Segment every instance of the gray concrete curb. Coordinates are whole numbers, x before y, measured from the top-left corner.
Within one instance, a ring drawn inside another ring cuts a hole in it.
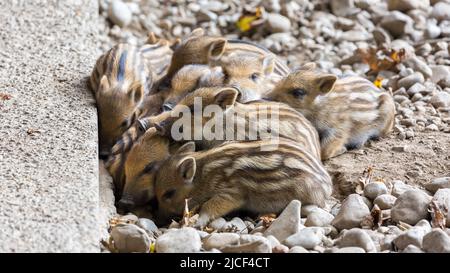
[[[0,252],[99,252],[100,231],[98,217],[99,199],[97,141],[97,117],[92,95],[86,90],[85,81],[96,59],[96,37],[98,13],[97,1],[87,0],[59,1],[55,0],[41,1],[2,0],[0,4],[0,92],[11,96],[10,100],[0,101]]]

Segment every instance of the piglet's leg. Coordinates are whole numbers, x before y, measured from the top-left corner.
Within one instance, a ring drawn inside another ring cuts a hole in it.
[[[345,147],[346,138],[340,137],[335,136],[333,137],[328,139],[325,143],[321,143],[322,147],[321,156],[322,160],[324,160],[337,156],[346,152],[347,150]]]
[[[242,197],[238,197],[228,194],[218,194],[207,201],[203,204],[200,210],[198,221],[195,225],[197,227],[203,227],[207,225],[210,221],[227,214],[242,207],[244,201]]]

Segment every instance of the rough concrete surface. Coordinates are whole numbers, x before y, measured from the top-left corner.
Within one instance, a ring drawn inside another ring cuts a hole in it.
[[[96,36],[98,11],[97,1],[85,0],[59,1],[54,0],[44,1],[40,0],[26,1],[1,0],[0,5],[0,93],[11,96],[10,100],[0,100],[0,252],[99,252],[99,224],[98,220],[99,196],[97,146],[97,118],[93,99],[85,86],[85,79],[95,61]]]
[[[99,165],[99,185],[100,201],[99,212],[100,234],[100,238],[107,241],[109,238],[108,228],[109,226],[109,220],[117,214],[115,203],[113,180],[112,178],[106,169],[102,160],[100,160]]]

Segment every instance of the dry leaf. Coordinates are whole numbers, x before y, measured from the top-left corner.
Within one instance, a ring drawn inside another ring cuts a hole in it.
[[[364,63],[368,64],[370,69],[367,74],[377,73],[380,71],[387,70],[396,71],[396,65],[402,62],[405,58],[405,49],[396,50],[389,48],[379,47],[381,48],[374,47],[370,47],[367,49],[358,49],[358,54]]]
[[[154,242],[150,244],[150,247],[149,252],[151,253],[155,253],[155,242]]]
[[[194,207],[194,210],[189,210],[188,203],[189,199],[185,199],[185,206],[182,219],[180,222],[181,227],[190,227],[194,225],[197,222],[199,214],[194,214],[195,209]]]
[[[364,191],[365,186],[369,183],[372,182],[373,176],[373,172],[374,168],[372,166],[368,166],[363,172],[362,176],[358,178],[358,183],[356,187],[355,192],[359,194],[362,194]]]
[[[124,219],[118,216],[119,217],[113,217],[109,220],[109,224],[110,228],[111,229],[120,224],[132,224],[136,223],[130,219]]]
[[[33,136],[36,134],[40,134],[41,132],[37,129],[33,129],[31,128],[27,130],[27,134]]]
[[[382,82],[383,78],[379,76],[378,76],[373,83],[374,83],[374,84],[377,88],[381,88],[382,86]]]
[[[268,228],[271,224],[276,218],[276,215],[274,214],[266,214],[268,215],[264,215],[258,218],[261,220],[262,220],[263,223],[262,223],[265,228]]]
[[[378,228],[379,227],[383,224],[383,215],[382,211],[379,207],[379,206],[375,204],[372,209],[371,214],[371,215],[373,219],[373,223],[374,227]]]
[[[203,231],[208,232],[206,233],[211,233],[217,230],[214,229],[214,228],[207,226],[205,227],[204,227]]]
[[[241,15],[236,23],[236,25],[239,29],[242,32],[246,32],[257,26],[262,24],[262,18],[263,8],[261,7],[257,7],[255,11],[256,12],[243,11],[245,12]]]
[[[112,253],[118,253],[118,249],[115,247],[112,237],[109,237],[108,241],[103,240],[102,238],[101,243],[108,251],[110,251]]]
[[[430,207],[429,212],[431,213],[431,217],[432,219],[431,224],[433,228],[439,228],[444,229],[446,226],[446,212],[443,212],[439,206],[436,202],[437,201],[433,201],[430,203]]]
[[[185,206],[181,223],[181,226],[188,226],[189,224],[189,219],[190,219],[192,215],[190,211],[189,210],[188,203],[188,199],[185,199]]]
[[[237,226],[233,225],[232,225],[228,227],[223,231],[227,232],[236,233],[240,232],[240,231]]]
[[[5,101],[5,100],[9,100],[13,97],[11,95],[4,93],[0,93],[0,100]]]
[[[361,220],[360,225],[363,229],[373,229],[374,225],[374,220],[372,216],[373,215],[369,215],[371,214],[367,215]]]
[[[381,210],[378,206],[379,205],[375,205],[372,209],[370,214],[363,218],[363,219],[360,224],[361,224],[362,228],[366,228],[370,229],[377,228],[383,225],[386,221],[390,219],[390,212],[388,215],[384,215],[384,211]]]
[[[412,226],[404,222],[400,221],[399,221],[397,225],[398,228],[403,231],[409,230]]]

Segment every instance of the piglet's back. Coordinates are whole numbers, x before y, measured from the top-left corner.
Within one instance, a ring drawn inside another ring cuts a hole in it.
[[[264,140],[260,141],[238,142],[230,142],[204,152],[197,153],[195,157],[201,170],[198,178],[196,189],[192,195],[195,199],[197,195],[203,199],[204,195],[215,194],[225,191],[232,191],[237,192],[246,200],[244,207],[248,209],[259,213],[270,212],[276,212],[284,208],[291,199],[298,199],[307,204],[325,205],[325,200],[331,196],[331,179],[320,160],[313,155],[309,151],[290,140],[281,138],[277,141]]]

